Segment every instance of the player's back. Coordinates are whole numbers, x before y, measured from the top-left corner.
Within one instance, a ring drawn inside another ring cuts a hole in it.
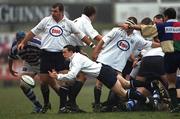
[[[10,52],[9,57],[12,59],[21,59],[25,61],[31,65],[33,66],[35,65],[39,65],[40,59],[40,53],[41,41],[39,39],[35,38],[31,39],[33,40],[28,41],[26,46],[21,50],[18,50],[17,47],[18,42],[16,41],[13,42]]]

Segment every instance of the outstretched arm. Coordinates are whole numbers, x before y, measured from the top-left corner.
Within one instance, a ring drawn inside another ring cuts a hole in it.
[[[29,31],[25,37],[20,43],[17,48],[19,49],[17,50],[19,50],[23,49],[27,42],[32,39],[35,35],[34,36],[33,32]]]
[[[141,25],[131,25],[127,24],[123,23],[125,24],[118,24],[118,26],[123,28],[124,29],[131,29],[129,28],[133,29],[132,28],[136,30],[141,30]]]
[[[100,40],[97,45],[93,51],[92,58],[94,61],[96,60],[101,50],[104,43],[104,41],[102,40]]]

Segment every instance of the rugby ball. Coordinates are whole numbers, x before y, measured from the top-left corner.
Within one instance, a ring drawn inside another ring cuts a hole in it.
[[[33,78],[31,76],[27,75],[23,75],[22,74],[21,79],[24,83],[32,88],[36,87],[35,86],[35,82]]]

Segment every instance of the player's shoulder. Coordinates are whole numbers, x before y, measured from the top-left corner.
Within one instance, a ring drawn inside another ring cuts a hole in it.
[[[133,32],[133,39],[135,39],[137,41],[141,40],[139,41],[144,40],[146,39],[140,34],[136,32]]]
[[[136,32],[133,32],[132,35],[133,37],[138,38],[143,38],[143,37],[140,33]]]
[[[75,23],[81,21],[83,19],[80,17],[77,18],[72,21]]]
[[[64,19],[63,17],[63,22],[65,22],[67,26],[71,27],[76,24],[71,20],[65,17]]]
[[[86,58],[86,56],[80,53],[74,53],[74,59],[79,60],[85,58]]]
[[[43,18],[44,20],[53,19],[52,16],[47,16]]]
[[[16,46],[18,42],[16,41],[18,40],[14,40],[12,43],[12,47]]]
[[[33,47],[31,46],[39,48],[41,47],[41,43],[40,39],[36,38],[38,37],[33,37],[34,38],[30,40],[30,42],[29,40],[27,44],[29,47]]]
[[[73,23],[73,21],[66,17],[65,16],[62,20],[65,22]]]
[[[113,30],[111,31],[116,31],[120,32],[125,31],[120,27],[115,27],[111,29]]]
[[[41,21],[41,22],[46,23],[47,23],[47,22],[52,20],[52,16],[48,16],[44,17]]]
[[[120,32],[120,34],[124,32],[124,30],[119,27],[116,27],[112,28],[112,30],[108,33],[115,34],[119,34]]]

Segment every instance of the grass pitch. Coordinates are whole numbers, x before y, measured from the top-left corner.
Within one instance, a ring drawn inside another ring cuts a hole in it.
[[[96,113],[92,112],[92,108],[91,104],[93,101],[93,87],[95,86],[91,85],[93,86],[84,86],[81,91],[79,95],[77,100],[79,105],[82,109],[87,111],[89,113],[74,114],[68,113],[70,114],[57,114],[59,103],[59,99],[57,95],[56,95],[52,89],[50,92],[50,99],[52,106],[52,110],[49,111],[45,114],[29,114],[32,110],[32,106],[31,104],[26,98],[18,87],[2,88],[2,86],[0,86],[0,119],[180,119],[180,113],[172,114],[168,112],[123,112],[103,113]],[[35,93],[36,93],[40,101],[42,102],[42,97],[38,85],[35,89]],[[107,97],[107,92],[108,92],[106,88],[103,88],[103,90],[102,101],[106,99]]]

